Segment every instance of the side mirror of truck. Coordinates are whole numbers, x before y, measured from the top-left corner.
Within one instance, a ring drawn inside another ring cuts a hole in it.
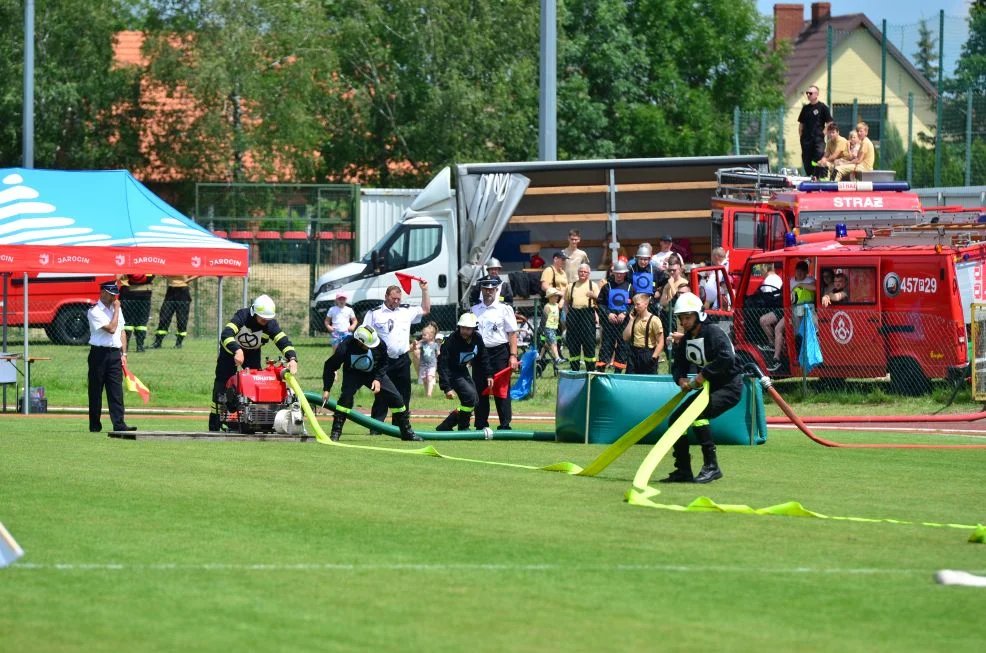
[[[381,266],[381,262],[380,257],[378,250],[372,250],[371,255],[371,266],[374,271],[380,271]]]

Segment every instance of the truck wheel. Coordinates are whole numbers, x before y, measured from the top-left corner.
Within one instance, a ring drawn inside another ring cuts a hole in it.
[[[46,333],[55,344],[72,345],[84,345],[88,342],[90,334],[87,313],[89,307],[82,305],[63,306],[57,313],[52,323],[45,327]]]
[[[917,362],[911,358],[895,358],[890,361],[888,366],[890,375],[890,392],[906,396],[917,396],[929,393],[931,389],[929,380],[925,376]]]

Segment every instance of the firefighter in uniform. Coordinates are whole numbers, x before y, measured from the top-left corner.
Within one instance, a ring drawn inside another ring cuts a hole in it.
[[[476,334],[478,322],[474,313],[464,313],[457,322],[458,329],[443,341],[438,360],[438,378],[440,388],[449,400],[457,396],[460,404],[436,427],[436,431],[450,431],[457,426],[460,431],[469,430],[471,417],[480,398],[480,388],[492,387],[492,377],[487,349],[481,337]],[[476,378],[487,379],[484,386],[477,385]],[[469,368],[470,364],[472,368],[471,374]]]
[[[187,336],[187,326],[190,309],[191,299],[189,283],[199,277],[189,275],[167,276],[167,291],[159,312],[159,322],[152,348],[161,348],[164,339],[167,335],[173,314],[176,318],[176,340],[174,348],[178,349],[182,348],[183,339]]]
[[[622,373],[626,371],[628,358],[627,344],[623,340],[622,334],[629,318],[629,313],[632,308],[631,299],[634,293],[629,276],[629,268],[626,262],[619,260],[614,264],[612,274],[607,283],[601,287],[597,296],[597,302],[602,328],[602,340],[598,359],[596,363],[596,371],[604,372],[611,361],[615,372]]]
[[[710,420],[720,415],[739,403],[743,389],[742,368],[735,355],[733,347],[727,335],[717,325],[706,322],[706,317],[701,300],[691,292],[679,296],[674,309],[681,331],[673,335],[675,341],[672,377],[682,390],[699,388],[708,380],[710,393],[709,403],[692,425],[693,431],[701,446],[703,455],[703,465],[699,474],[694,477],[691,468],[687,436],[682,436],[673,447],[674,470],[663,482],[686,482],[709,483],[723,476],[717,462],[716,447],[711,435]],[[684,400],[669,417],[669,424],[674,423],[696,397],[698,393],[693,393]],[[688,373],[693,368],[698,371],[694,379],[688,379]]]
[[[293,374],[297,374],[297,357],[296,352],[289,338],[280,328],[275,318],[275,306],[273,301],[268,295],[260,295],[254,301],[251,307],[238,310],[221,331],[221,340],[216,367],[209,423],[209,431],[221,431],[219,408],[220,401],[225,395],[227,381],[236,373],[237,365],[247,368],[261,369],[261,348],[267,341],[273,341],[287,361],[287,368]]]
[[[591,267],[584,262],[577,269],[578,280],[568,285],[565,303],[568,308],[566,330],[566,345],[568,349],[570,366],[573,371],[579,371],[583,360],[587,371],[594,371],[596,362],[596,336],[598,317],[594,298],[600,289],[590,280]]]
[[[137,346],[136,351],[140,353],[145,351],[144,344],[147,332],[147,324],[149,320],[150,314],[154,275],[136,274],[129,274],[119,277],[118,283],[123,314],[126,321],[125,329],[128,333],[128,342],[134,340]]]
[[[334,442],[340,439],[343,427],[352,408],[356,392],[362,387],[367,387],[392,410],[394,423],[399,427],[402,440],[420,440],[411,427],[408,411],[397,389],[387,375],[387,357],[384,348],[379,347],[381,340],[374,327],[363,325],[357,328],[351,337],[341,341],[323,366],[323,401],[327,400],[338,369],[343,369],[341,394],[337,402],[330,438]]]
[[[514,310],[510,305],[500,302],[498,298],[501,282],[498,277],[488,275],[481,278],[478,282],[483,300],[472,307],[472,313],[476,316],[479,332],[488,353],[490,374],[493,375],[508,368],[515,372],[518,368],[518,326]],[[507,430],[511,429],[512,413],[511,399],[508,392],[506,398],[494,397],[499,423],[499,429]],[[489,395],[479,396],[475,414],[476,429],[488,428],[490,410]],[[485,376],[479,366],[473,366],[473,374],[476,388],[486,388],[492,376]]]

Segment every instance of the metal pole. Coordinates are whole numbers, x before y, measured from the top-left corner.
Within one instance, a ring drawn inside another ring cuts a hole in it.
[[[851,117],[851,129],[855,129],[855,128],[858,123],[858,98],[853,98]]]
[[[35,0],[24,0],[24,37],[23,108],[22,141],[23,139],[22,165],[26,168],[34,168],[34,97],[35,21]],[[27,290],[25,284],[25,300],[27,295]],[[25,344],[28,336],[25,332]]]
[[[24,296],[23,301],[24,330],[23,339],[23,363],[24,391],[23,412],[25,415],[30,413],[29,401],[30,393],[30,374],[29,351],[29,297],[28,274],[24,272],[23,279]]]
[[[740,129],[740,109],[737,104],[734,108],[733,116],[734,142],[734,154],[739,155],[740,153],[740,137],[739,133]]]
[[[832,63],[833,29],[832,25],[830,23],[827,27],[827,104],[831,112],[832,104]]]
[[[966,149],[965,182],[965,186],[971,186],[971,172],[972,150],[972,124],[973,102],[973,89],[969,88],[967,92],[967,105],[966,128]]]
[[[937,99],[936,122],[935,147],[934,184],[935,187],[941,187],[941,172],[943,143],[942,134],[943,107],[942,94],[942,82],[945,70],[943,66],[944,15],[943,8],[939,13],[939,65],[937,78]]]
[[[556,50],[556,25],[557,21],[556,0],[541,0],[540,21],[540,109],[539,132],[539,160],[554,161],[557,157],[556,124],[557,105],[556,96],[557,55]]]
[[[8,281],[11,274],[5,272],[2,276],[2,297],[3,301],[2,314],[2,346],[0,349],[3,353],[7,353],[8,337]],[[7,384],[3,384],[3,412],[6,412],[7,406]]]
[[[248,276],[243,276],[242,293],[242,302],[241,306],[245,307],[250,305],[249,299]]]
[[[880,119],[880,127],[881,141],[884,136],[885,123],[887,114],[886,93],[886,77],[887,73],[886,69],[887,49],[887,21],[883,18],[882,23],[881,58],[881,96]],[[881,153],[881,159],[880,163],[881,167],[885,167]]]
[[[221,335],[223,327],[223,277],[218,277],[217,282],[218,282],[217,297],[217,341],[221,346]]]
[[[767,112],[767,109],[761,109],[760,122],[759,147],[759,153],[764,154],[766,150]]]
[[[778,110],[779,115],[778,130],[778,168],[785,167],[786,165],[784,127],[786,110],[782,108]]]
[[[908,116],[907,139],[906,170],[906,179],[909,185],[913,185],[913,157],[912,147],[913,137],[913,119],[914,97],[913,92],[908,92]]]

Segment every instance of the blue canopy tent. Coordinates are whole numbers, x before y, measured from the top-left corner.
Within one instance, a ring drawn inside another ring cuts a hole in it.
[[[4,273],[4,295],[8,274],[24,274],[24,359],[28,360],[28,331],[30,323],[28,300],[28,279],[31,274],[102,274],[113,275],[131,273],[220,276],[220,307],[222,276],[247,276],[249,247],[216,236],[179,212],[158,197],[126,171],[67,171],[8,168],[0,170],[0,273]],[[24,413],[28,412],[29,370],[25,364],[24,377],[25,392]],[[3,309],[4,351],[6,347],[7,302],[5,297]]]

